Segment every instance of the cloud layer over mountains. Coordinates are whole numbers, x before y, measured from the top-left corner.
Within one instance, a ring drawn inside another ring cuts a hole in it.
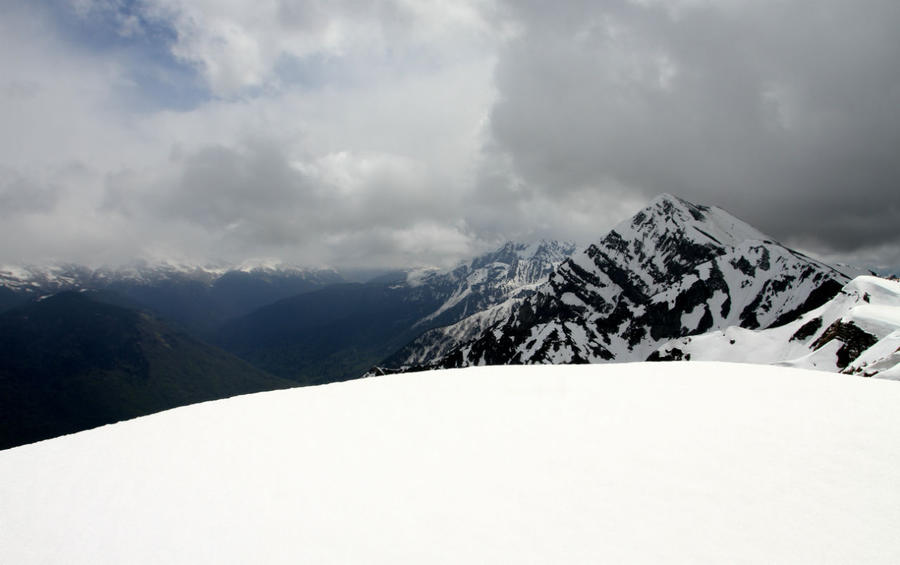
[[[104,262],[140,257],[203,260],[275,256],[299,263],[371,266],[447,264],[508,238],[555,237],[589,242],[661,191],[721,206],[784,241],[826,256],[900,266],[900,160],[900,73],[900,5],[891,0],[790,0],[617,0],[555,3],[466,0],[445,2],[99,0],[39,1],[11,0],[0,6],[0,32],[14,48],[0,53],[0,237],[0,264],[50,259]]]

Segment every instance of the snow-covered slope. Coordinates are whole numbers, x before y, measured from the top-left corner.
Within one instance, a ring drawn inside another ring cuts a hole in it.
[[[632,218],[616,226],[600,242],[567,259],[535,294],[513,309],[510,316],[449,353],[435,365],[443,367],[519,363],[572,363],[643,360],[666,340],[734,325],[750,328],[780,325],[828,300],[850,279],[843,273],[785,247],[719,208],[700,206],[663,194]]]
[[[534,243],[508,242],[498,249],[466,262],[448,272],[409,273],[408,283],[412,285],[428,285],[447,288],[450,292],[440,307],[419,321],[417,325],[426,325],[430,323],[454,322],[512,298],[524,297],[546,280],[556,267],[570,256],[576,250],[573,243],[543,240]]]
[[[406,284],[418,286],[427,285],[444,291],[446,297],[439,307],[416,323],[416,327],[427,331],[383,362],[384,367],[397,368],[425,364],[440,358],[458,345],[475,337],[488,327],[504,319],[541,285],[546,282],[555,269],[575,251],[575,244],[568,242],[542,240],[532,243],[508,242],[497,250],[478,257],[446,272],[410,273]]]
[[[431,329],[425,332],[383,362],[371,372],[367,374],[369,376],[426,365],[444,357],[460,345],[477,337],[486,329],[508,318],[522,303],[527,296],[523,291],[500,303],[469,315],[455,323]]]
[[[570,367],[498,367],[395,376],[249,396],[196,405],[0,453],[0,560],[4,563],[390,563],[900,563],[900,492],[896,480],[900,461],[900,383],[784,368],[708,363],[659,363]]]
[[[763,330],[752,330],[730,326],[726,330],[670,341],[659,349],[653,358],[665,360],[690,359],[767,363],[888,378],[900,379],[900,282],[869,276],[861,276],[850,282],[832,300],[786,325]]]

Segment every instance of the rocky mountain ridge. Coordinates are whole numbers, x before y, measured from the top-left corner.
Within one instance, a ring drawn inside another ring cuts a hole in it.
[[[697,205],[664,193],[646,207],[608,232],[601,240],[564,261],[534,294],[511,308],[507,316],[426,366],[447,368],[491,364],[584,363],[643,360],[667,340],[735,325],[755,329],[783,324],[831,299],[850,279],[847,274],[786,247],[719,208]]]

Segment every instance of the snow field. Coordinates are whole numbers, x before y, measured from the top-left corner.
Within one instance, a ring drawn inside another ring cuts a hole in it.
[[[693,362],[578,366],[496,367],[388,376],[325,386],[258,394],[192,406],[0,453],[0,563],[595,563],[599,562],[788,563],[900,563],[900,490],[896,479],[900,461],[900,387],[898,383],[769,366]]]

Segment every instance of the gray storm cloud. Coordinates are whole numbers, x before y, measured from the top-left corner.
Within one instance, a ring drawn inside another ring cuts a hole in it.
[[[42,185],[11,170],[5,169],[0,169],[0,218],[5,219],[9,217],[27,213],[51,211],[57,205],[59,188],[52,185]]]
[[[172,163],[148,183],[145,176],[124,172],[107,177],[103,208],[109,213],[134,220],[138,224],[162,224],[195,230],[194,237],[207,241],[207,248],[218,256],[237,257],[262,253],[303,257],[308,262],[338,264],[342,266],[379,266],[372,258],[394,265],[412,248],[431,245],[432,257],[441,259],[449,245],[452,253],[459,253],[461,235],[441,232],[440,226],[460,213],[460,204],[451,191],[433,185],[431,190],[421,190],[428,182],[437,182],[421,163],[391,155],[372,153],[340,153],[303,161],[292,161],[281,146],[271,139],[252,138],[234,147],[214,145],[174,157]],[[429,240],[444,237],[448,242]]]
[[[496,75],[499,97],[491,115],[492,132],[500,151],[510,155],[515,170],[530,185],[548,194],[608,185],[612,179],[646,196],[665,191],[726,207],[779,238],[808,242],[824,248],[848,250],[900,237],[900,101],[900,4],[893,1],[867,0],[856,2],[795,0],[739,2],[509,2],[508,14],[518,25],[521,33],[502,49]]]

